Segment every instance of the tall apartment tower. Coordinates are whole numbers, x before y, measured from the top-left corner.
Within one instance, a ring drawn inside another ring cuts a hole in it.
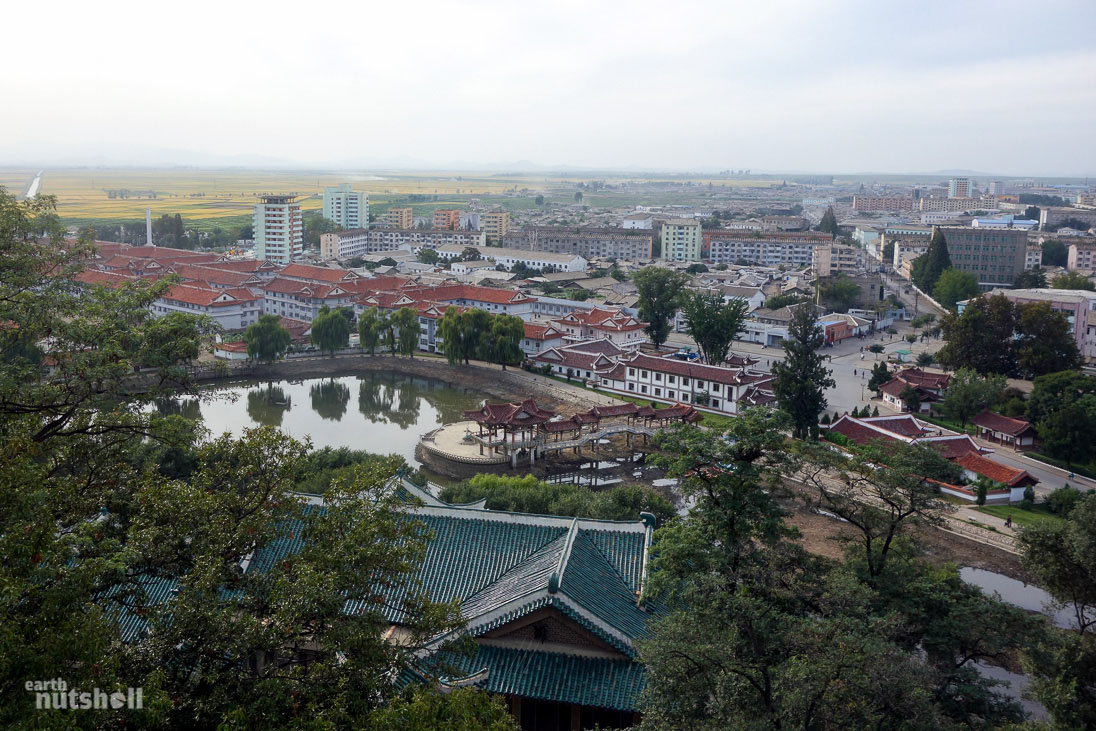
[[[702,233],[700,221],[692,219],[672,219],[663,223],[661,236],[662,244],[662,258],[673,261],[700,261],[702,253]]]
[[[254,251],[257,259],[285,264],[302,257],[303,250],[304,226],[300,205],[295,202],[296,196],[278,195],[262,195],[260,203],[256,205],[253,218],[254,240]]]
[[[323,217],[335,223],[345,229],[353,229],[368,228],[368,197],[366,193],[353,191],[350,184],[341,184],[337,186],[325,186],[323,196]]]
[[[948,198],[970,198],[972,189],[969,178],[962,177],[949,179],[948,192]]]
[[[401,207],[397,208],[389,208],[383,216],[382,221],[388,228],[399,229],[411,229],[413,226],[413,209],[409,207]]]
[[[455,209],[436,209],[433,214],[432,227],[437,230],[455,230],[460,228],[460,211]]]
[[[510,227],[510,213],[505,212],[490,212],[483,214],[482,220],[483,222],[482,229],[490,240],[497,244],[501,242],[502,238],[509,233]]]

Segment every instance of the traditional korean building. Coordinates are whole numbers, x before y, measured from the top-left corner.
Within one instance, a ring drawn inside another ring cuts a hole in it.
[[[1035,443],[1036,430],[1027,420],[1008,417],[986,410],[972,419],[971,423],[981,428],[981,437],[1020,449],[1033,447]]]

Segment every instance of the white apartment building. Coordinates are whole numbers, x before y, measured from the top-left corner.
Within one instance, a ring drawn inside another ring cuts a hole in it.
[[[323,217],[346,229],[368,228],[368,197],[366,193],[353,191],[350,184],[341,184],[337,186],[325,186],[323,196]]]
[[[827,234],[808,232],[783,233],[785,232],[761,233],[731,230],[705,231],[703,235],[707,250],[707,259],[716,264],[732,264],[743,261],[768,267],[786,266],[796,268],[807,268],[814,264],[816,247],[832,245],[832,237]]]
[[[296,196],[272,195],[264,195],[256,206],[253,214],[254,250],[257,259],[286,264],[301,257],[303,252],[304,225],[300,205],[294,202]]]
[[[702,244],[701,223],[696,220],[678,218],[667,221],[663,224],[661,237],[662,245],[662,258],[673,261],[701,261]]]
[[[1096,241],[1089,243],[1070,243],[1068,251],[1067,269],[1089,271],[1096,270]]]
[[[262,298],[252,294],[247,288],[229,289],[214,289],[184,285],[174,285],[148,307],[154,317],[158,318],[176,312],[208,316],[228,331],[243,329],[256,322],[262,313]]]
[[[406,246],[409,251],[416,252],[422,248],[431,248],[436,249],[448,245],[460,246],[462,250],[469,246],[485,246],[487,236],[481,231],[418,229],[355,229],[346,231],[321,234],[320,238],[321,256],[326,259],[349,259],[370,254],[397,250]]]
[[[547,268],[557,272],[585,272],[588,260],[578,255],[531,251],[500,247],[492,247],[472,245],[448,244],[436,248],[440,258],[447,261],[461,256],[465,248],[473,248],[477,250],[481,259],[493,261],[497,264],[510,268],[517,264],[521,264],[528,268],[543,270]]]
[[[690,363],[672,358],[661,358],[638,353],[630,359],[621,358],[614,368],[600,377],[600,387],[605,390],[641,398],[670,403],[690,404],[701,410],[732,415],[739,413],[740,405],[757,405],[773,401],[769,387],[771,375],[746,368],[727,368]]]

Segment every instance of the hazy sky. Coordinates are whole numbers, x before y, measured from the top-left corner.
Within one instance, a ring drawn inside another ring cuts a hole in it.
[[[865,0],[664,2],[528,1],[351,2],[31,2],[5,8],[4,54],[7,70],[0,77],[0,162],[44,162],[72,156],[188,162],[186,150],[216,156],[258,155],[329,165],[405,157],[432,163],[532,161],[547,165],[688,169],[702,167],[844,172],[967,169],[1016,175],[1096,174],[1096,0],[1023,2]]]

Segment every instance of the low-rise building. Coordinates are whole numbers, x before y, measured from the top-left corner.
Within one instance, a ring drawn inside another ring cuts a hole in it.
[[[914,210],[917,201],[911,196],[885,196],[863,195],[854,195],[852,205],[853,209],[859,212],[883,212],[894,213]]]
[[[1086,230],[1096,226],[1096,210],[1087,208],[1055,207],[1043,207],[1040,212],[1040,229],[1045,231],[1059,226],[1064,223],[1074,221],[1079,222],[1079,230]]]
[[[1008,287],[1025,268],[1028,238],[1026,231],[1015,229],[977,229],[968,227],[942,226],[940,230],[946,240],[951,263],[954,268],[975,275],[983,291],[999,287]]]
[[[578,255],[588,260],[596,258],[636,261],[646,261],[652,259],[654,235],[649,229],[629,229],[565,227],[542,227],[536,226],[512,232],[504,238],[503,245],[508,248]]]
[[[508,268],[520,264],[530,269],[570,272],[585,272],[587,265],[587,260],[578,255],[531,251],[504,247],[466,246],[447,244],[436,249],[440,258],[447,261],[462,256],[466,248],[473,248],[477,250],[480,258]]]
[[[1062,313],[1066,318],[1082,356],[1088,364],[1096,362],[1096,292],[1085,290],[1067,290],[1047,288],[1037,289],[1000,289],[989,292],[991,296],[1001,294],[1016,304],[1025,304],[1041,302],[1046,303],[1055,311]],[[965,301],[960,306],[960,313],[965,307]]]
[[[654,219],[653,215],[649,213],[638,212],[626,215],[622,218],[622,228],[627,229],[636,229],[649,230],[653,228]]]
[[[636,350],[647,339],[644,330],[648,325],[620,309],[612,309],[596,307],[588,311],[577,310],[553,320],[551,324],[564,333],[565,341],[572,342],[588,340],[608,340],[623,350]]]
[[[1068,252],[1067,269],[1072,271],[1076,270],[1087,271],[1092,271],[1096,270],[1096,240],[1082,243],[1074,242],[1069,244]]]
[[[982,437],[1006,445],[1019,449],[1030,448],[1035,445],[1036,433],[1035,427],[1025,419],[1012,418],[986,410],[970,420],[972,424],[980,429]]]
[[[337,284],[324,284],[278,277],[266,283],[261,287],[263,294],[263,314],[273,314],[294,319],[310,322],[316,317],[322,307],[327,306],[333,309],[352,305],[356,296],[354,292]]]
[[[485,234],[481,231],[473,231],[440,229],[358,229],[352,230],[321,234],[321,256],[326,259],[336,259],[346,260],[364,255],[397,250],[407,246],[412,252],[424,248],[438,249],[443,246],[450,245],[462,247],[473,246],[482,246],[486,244]]]
[[[182,313],[208,316],[216,322],[225,330],[240,330],[256,322],[263,313],[262,298],[245,288],[235,289],[216,289],[179,284],[171,287],[152,303],[149,308],[154,317],[160,317],[173,313]]]
[[[867,270],[867,259],[865,250],[858,247],[835,243],[814,246],[812,253],[812,266],[819,277],[827,277],[839,272],[852,273],[861,272]]]
[[[616,393],[668,403],[690,404],[699,410],[722,414],[737,415],[745,406],[764,405],[775,400],[769,388],[772,379],[769,374],[742,367],[730,368],[697,364],[672,357],[658,357],[637,353],[630,357],[622,357],[612,369],[600,377],[600,388]],[[749,403],[739,403],[747,398]]]
[[[782,232],[764,233],[726,229],[704,230],[702,238],[702,246],[706,259],[715,264],[732,264],[743,262],[769,267],[807,268],[813,266],[816,247],[834,244],[830,234],[814,232]]]

